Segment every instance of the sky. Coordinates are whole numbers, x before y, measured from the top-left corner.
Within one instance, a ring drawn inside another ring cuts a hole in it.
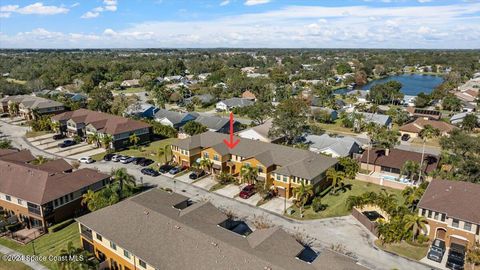
[[[294,1],[278,0],[65,0],[37,1],[0,0],[0,48],[210,48],[214,47],[255,48],[405,48],[480,49],[480,0],[345,0],[341,1],[325,0],[298,0]]]

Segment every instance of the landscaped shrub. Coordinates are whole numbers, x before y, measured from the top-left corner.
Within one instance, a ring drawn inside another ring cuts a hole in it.
[[[52,226],[48,228],[48,232],[51,233],[56,232],[68,226],[74,222],[76,221],[73,219],[69,219],[62,222]]]
[[[313,210],[313,211],[317,212],[325,210],[326,207],[325,206],[321,201],[321,197],[318,196],[313,199],[311,206]]]

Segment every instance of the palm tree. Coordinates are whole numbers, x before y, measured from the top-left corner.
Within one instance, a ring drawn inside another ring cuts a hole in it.
[[[86,193],[82,195],[82,199],[81,203],[82,205],[86,205],[89,210],[93,212],[94,211],[98,209],[97,205],[96,205],[98,197],[97,195],[98,194],[93,191],[89,189]]]
[[[303,218],[303,214],[304,206],[314,195],[313,185],[307,185],[302,181],[300,186],[294,188],[296,200],[297,207],[300,207],[301,218]]]
[[[12,117],[17,115],[19,111],[19,103],[15,102],[13,102],[8,105],[8,109],[9,113]]]
[[[417,162],[411,160],[407,160],[402,167],[401,171],[401,175],[405,175],[406,176],[413,182],[414,179],[417,174],[418,170],[419,170],[420,166]]]
[[[58,133],[60,133],[61,132],[60,127],[60,123],[58,122],[53,122],[53,120],[50,124],[51,129],[55,132]]]
[[[100,137],[98,133],[92,133],[94,134],[89,134],[87,138],[87,139],[89,142],[90,143],[95,143],[95,147],[96,145],[97,149],[100,145]]]
[[[160,158],[163,156],[165,159],[165,163],[168,163],[169,159],[168,158],[168,152],[171,146],[168,144],[164,146],[163,147],[163,148],[160,146],[157,151],[157,157]]]
[[[360,207],[365,204],[365,201],[362,196],[349,196],[346,200],[346,204],[349,210],[350,210],[354,207]]]
[[[87,251],[81,248],[74,247],[71,241],[67,243],[67,248],[61,250],[59,256],[67,258],[83,258],[83,260],[58,260],[57,264],[61,270],[80,270],[97,269],[98,265],[98,260],[94,259],[88,259],[93,256]]]
[[[33,163],[37,165],[41,165],[49,161],[48,160],[48,159],[43,156],[39,155],[40,156],[37,156],[33,162]]]
[[[136,181],[135,177],[131,175],[127,172],[126,168],[120,168],[112,171],[112,176],[113,180],[119,183],[119,191],[118,195],[120,199],[122,199],[123,191],[125,187],[129,187],[134,186],[136,185]]]
[[[103,134],[102,138],[101,139],[103,145],[105,149],[109,149],[110,147],[110,145],[113,140],[112,136],[108,134]]]
[[[388,193],[385,189],[382,189],[382,193],[381,191],[377,196],[376,200],[376,204],[382,209],[388,213],[391,213],[396,207],[396,195],[392,193]]]
[[[210,159],[204,158],[200,160],[199,165],[200,168],[213,174],[212,170],[213,168],[213,163]]]
[[[415,241],[415,237],[423,231],[426,231],[426,227],[427,221],[425,217],[423,216],[413,214],[411,215],[407,215],[404,217],[405,221],[405,230],[408,231],[412,230],[412,240]]]
[[[437,137],[440,135],[440,130],[432,127],[431,125],[425,125],[423,129],[420,131],[419,135],[423,140],[423,146],[421,160],[419,172],[419,179],[421,179],[422,175],[423,166],[425,151],[425,145],[427,140]]]
[[[131,136],[130,134],[129,141],[129,142],[133,144],[136,147],[140,139],[139,138],[134,132]]]
[[[329,168],[326,173],[327,179],[332,181],[332,183],[331,185],[335,194],[337,191],[337,189],[336,189],[343,180],[345,180],[345,173],[340,171],[337,171],[333,168]]]
[[[251,165],[244,164],[241,168],[240,173],[243,182],[246,183],[251,184],[255,181],[256,181],[258,174],[258,169],[250,166]]]

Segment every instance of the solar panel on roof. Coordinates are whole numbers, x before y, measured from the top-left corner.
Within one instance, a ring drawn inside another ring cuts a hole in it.
[[[432,115],[436,115],[436,116],[440,115],[440,112],[438,111],[431,110],[419,109],[415,109],[414,113],[417,114]]]

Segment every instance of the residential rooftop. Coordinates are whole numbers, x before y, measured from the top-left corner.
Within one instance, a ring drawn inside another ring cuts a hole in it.
[[[211,147],[221,155],[230,154],[239,156],[243,158],[249,158],[254,157],[264,165],[268,167],[272,165],[282,166],[275,171],[280,174],[298,176],[310,180],[319,175],[337,163],[336,159],[313,153],[307,150],[300,149],[277,144],[268,143],[260,141],[236,137],[235,135],[234,140],[239,139],[240,141],[237,146],[232,149],[225,146],[223,139],[229,140],[230,135],[212,132],[207,132],[184,139],[178,140],[172,144],[182,149],[188,150],[200,147],[205,148]]]
[[[462,181],[437,180],[433,180],[428,186],[418,205],[418,207],[446,214],[446,216],[477,224],[480,224],[480,185],[478,184]]]
[[[79,110],[65,112],[52,117],[52,120],[57,121],[66,121],[71,120],[77,123],[83,123],[86,125],[90,124],[96,128],[100,132],[112,135],[135,131],[135,130],[152,127],[149,124],[139,121],[106,113],[88,110],[86,109],[77,109]]]
[[[422,153],[398,149],[390,149],[388,155],[385,149],[373,148],[370,152],[366,151],[361,155],[360,161],[363,163],[367,163],[367,159],[369,164],[387,167],[401,169],[406,161],[410,160],[416,162],[420,165],[422,158]],[[429,154],[424,154],[424,160],[425,172],[430,172],[437,168],[439,160],[437,156]],[[369,155],[369,159],[367,158]]]
[[[62,107],[63,105],[64,104],[53,100],[50,100],[45,98],[27,95],[17,95],[15,96],[11,96],[5,97],[1,99],[0,100],[1,103],[6,103],[10,101],[15,102],[21,104],[25,107],[31,109],[41,109],[55,107]]]
[[[220,226],[228,217],[209,202],[199,202],[182,209],[173,207],[189,199],[179,194],[166,192],[159,189],[153,189],[114,205],[88,214],[76,219],[82,224],[135,255],[156,269],[296,269],[300,270],[315,269],[365,269],[353,260],[343,255],[328,250],[322,251],[316,259],[309,263],[296,258],[306,248],[293,237],[280,228],[257,229],[247,236],[243,236]]]

